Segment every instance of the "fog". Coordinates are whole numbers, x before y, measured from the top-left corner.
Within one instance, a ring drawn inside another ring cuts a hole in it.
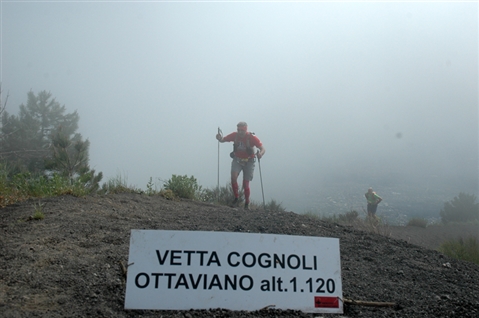
[[[158,187],[173,174],[195,176],[203,188],[217,187],[218,173],[221,187],[229,182],[231,144],[218,144],[215,135],[219,126],[225,134],[235,131],[238,121],[246,121],[266,147],[266,153],[251,185],[252,200],[262,202],[262,182],[265,201],[273,199],[294,212],[327,211],[327,202],[344,202],[332,212],[342,212],[365,205],[364,194],[371,185],[391,207],[394,202],[414,202],[405,208],[418,213],[417,202],[430,200],[435,209],[461,192],[478,193],[478,3],[428,2],[290,2],[157,2],[83,1],[17,2],[1,1],[1,87],[9,96],[7,112],[17,114],[19,105],[27,102],[27,92],[47,90],[68,112],[79,111],[79,132],[90,141],[90,166],[104,174],[104,181],[121,176],[131,185],[144,188],[151,177]]]

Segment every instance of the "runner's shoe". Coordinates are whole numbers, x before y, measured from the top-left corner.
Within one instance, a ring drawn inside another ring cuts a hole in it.
[[[247,203],[245,203],[244,208],[245,210],[249,210],[249,204]]]
[[[235,198],[230,205],[230,207],[238,207],[239,205],[238,198]]]

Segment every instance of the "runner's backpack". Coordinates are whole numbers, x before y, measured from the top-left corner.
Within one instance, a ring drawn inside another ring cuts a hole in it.
[[[252,147],[250,147],[250,139],[251,135],[255,135],[255,133],[253,132],[247,132],[248,137],[246,141],[246,151],[248,155],[252,155],[254,152],[254,148]],[[235,140],[233,144],[233,152],[230,153],[230,157],[233,158],[235,157],[234,152],[235,154],[238,144],[238,133],[235,137]]]

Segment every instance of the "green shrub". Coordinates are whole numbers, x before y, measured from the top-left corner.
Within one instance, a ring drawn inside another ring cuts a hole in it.
[[[17,202],[25,200],[27,197],[22,193],[14,186],[10,183],[8,176],[9,173],[6,164],[0,163],[0,207],[4,207],[8,205],[13,204]]]
[[[2,207],[31,198],[38,198],[56,196],[67,194],[78,196],[82,196],[91,192],[91,188],[80,179],[76,179],[72,180],[69,178],[55,173],[51,175],[36,175],[29,172],[24,172],[15,174],[8,177],[9,173],[5,164],[0,164],[0,207]]]
[[[202,187],[198,185],[196,178],[194,176],[188,177],[187,175],[181,176],[176,175],[172,175],[171,179],[167,180],[165,183],[165,190],[171,190],[176,196],[180,198],[190,199],[194,200],[197,196],[198,192],[201,192]]]
[[[468,194],[462,192],[452,200],[448,202],[444,203],[444,208],[440,211],[440,215],[443,223],[454,222],[466,222],[470,221],[479,220],[479,203],[475,203],[477,196]]]
[[[426,219],[420,218],[412,218],[412,219],[408,221],[407,226],[413,226],[425,228],[427,227],[428,221]]]
[[[442,243],[438,250],[442,253],[453,258],[473,262],[479,265],[479,242],[477,238],[473,236],[471,236],[465,239],[461,238],[457,240],[450,240]]]

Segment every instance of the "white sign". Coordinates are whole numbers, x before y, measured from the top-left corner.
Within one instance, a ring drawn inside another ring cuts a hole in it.
[[[343,313],[339,239],[333,238],[262,234],[219,232],[145,230],[132,230],[131,235],[125,301],[125,309],[144,309],[179,310],[221,308],[233,310],[258,310],[269,306],[282,310],[290,309],[316,313]]]

